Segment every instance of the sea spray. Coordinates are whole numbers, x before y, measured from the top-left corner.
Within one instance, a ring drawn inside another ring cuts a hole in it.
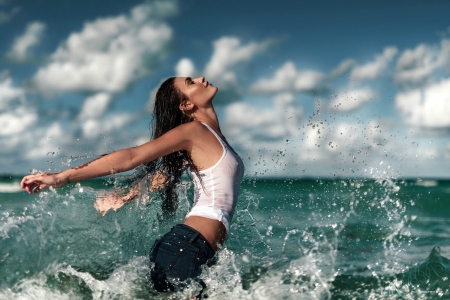
[[[439,285],[412,286],[403,274],[422,274],[420,267],[434,246],[441,245],[441,257],[449,257],[450,223],[447,216],[449,209],[450,182],[435,180],[433,184],[424,185],[418,180],[399,180],[389,177],[379,179],[260,179],[244,181],[232,224],[230,237],[219,252],[217,264],[204,270],[202,277],[208,286],[206,293],[212,299],[331,299],[335,298],[386,299],[444,299],[449,297],[445,277],[438,278]],[[187,181],[179,190],[180,207],[174,218],[166,219],[162,213],[160,199],[143,188],[141,196],[116,211],[109,211],[104,217],[92,207],[97,194],[126,184],[127,178],[114,178],[107,180],[94,180],[31,196],[22,192],[0,194],[0,299],[46,299],[51,298],[92,299],[184,299],[196,293],[195,282],[185,292],[177,294],[158,294],[147,281],[148,263],[148,252],[155,239],[165,233],[177,222],[182,222],[192,203],[192,189]],[[14,178],[5,183],[21,180]],[[395,289],[401,288],[401,296]]]

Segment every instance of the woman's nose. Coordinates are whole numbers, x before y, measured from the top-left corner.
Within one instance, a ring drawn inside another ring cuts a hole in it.
[[[196,82],[203,83],[205,79],[205,77],[203,76],[199,76],[201,77],[194,78],[194,82]]]

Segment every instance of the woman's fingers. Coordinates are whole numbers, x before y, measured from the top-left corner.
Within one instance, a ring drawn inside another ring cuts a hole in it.
[[[26,191],[30,194],[35,194],[40,190],[39,187],[39,183],[32,181],[34,182],[29,182],[26,187]]]
[[[107,204],[106,205],[104,199],[98,197],[94,205],[95,209],[100,212],[102,216],[104,216],[110,208]]]
[[[21,183],[21,188],[23,189],[30,194],[31,194],[33,189],[34,183],[28,178],[24,178]]]
[[[30,181],[30,177],[35,176],[33,175],[29,175],[27,176],[26,176],[22,179],[21,184],[21,188],[23,188],[24,189]]]
[[[49,187],[49,185],[43,182],[44,177],[43,174],[36,174],[34,175],[28,175],[23,178],[20,185],[21,185],[22,190],[23,189],[30,194],[36,194],[41,191],[41,190]]]

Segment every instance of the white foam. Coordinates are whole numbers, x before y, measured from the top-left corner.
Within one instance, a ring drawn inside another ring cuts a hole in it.
[[[82,297],[76,295],[71,292],[64,292],[56,290],[47,285],[47,277],[44,273],[40,273],[31,278],[27,278],[20,281],[11,288],[0,290],[0,299],[30,300],[39,299],[59,299],[64,300],[77,299],[81,299]]]
[[[0,193],[17,193],[22,191],[21,187],[20,186],[20,182],[13,182],[9,183],[0,183]]]
[[[416,183],[417,186],[430,187],[434,187],[438,185],[438,182],[435,180],[417,180]]]
[[[218,252],[219,260],[217,264],[209,268],[205,268],[205,272],[200,275],[208,287],[206,294],[212,299],[315,299],[329,299],[331,296],[330,291],[331,287],[331,283],[334,279],[334,263],[329,261],[334,259],[335,251],[324,253],[311,253],[305,256],[293,260],[288,264],[272,267],[281,261],[275,260],[261,267],[266,270],[261,273],[261,275],[250,282],[249,289],[245,290],[242,283],[242,270],[252,266],[252,259],[247,256],[244,261],[242,256],[235,254],[226,248]],[[260,260],[256,257],[256,261]]]
[[[35,219],[31,216],[21,216],[17,217],[8,217],[6,218],[6,222],[2,224],[0,224],[0,237],[4,238],[9,238],[8,233],[12,228],[18,228],[20,224],[27,222],[29,220],[33,220]]]
[[[140,284],[145,280],[145,276],[148,271],[148,257],[138,257],[133,259],[127,264],[118,268],[112,273],[108,279],[104,280],[97,280],[90,273],[78,271],[69,266],[64,267],[61,271],[65,274],[81,278],[93,292],[92,296],[95,299],[114,299],[118,298],[132,299],[135,291],[140,289]]]
[[[127,264],[115,270],[107,280],[97,280],[88,272],[77,271],[69,265],[63,264],[50,264],[45,270],[40,272],[29,278],[23,279],[10,288],[0,290],[0,299],[18,299],[22,300],[35,299],[85,299],[84,295],[76,294],[76,291],[66,289],[62,291],[57,290],[54,286],[48,286],[48,276],[57,276],[58,273],[63,273],[73,277],[77,277],[83,280],[92,292],[92,299],[134,299],[136,291],[142,290],[142,282],[146,281],[145,275],[148,271],[148,257],[138,257],[133,259]]]

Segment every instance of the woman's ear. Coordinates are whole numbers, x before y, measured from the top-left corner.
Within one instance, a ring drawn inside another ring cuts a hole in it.
[[[179,109],[183,112],[185,113],[190,111],[194,108],[194,104],[188,100],[184,101],[184,102],[180,104]]]

